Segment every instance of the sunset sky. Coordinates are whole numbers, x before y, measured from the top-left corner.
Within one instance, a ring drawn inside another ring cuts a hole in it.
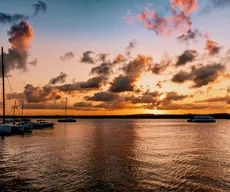
[[[230,0],[119,0],[72,0],[64,1],[48,0],[44,1],[28,0],[0,0],[0,46],[4,47],[6,71],[7,75],[6,82],[7,114],[12,114],[12,107],[16,98],[19,114],[22,100],[24,104],[24,115],[46,115],[64,114],[65,99],[68,98],[68,115],[130,114],[151,113],[159,114],[180,113],[216,113],[229,112],[230,102],[230,68],[229,64],[230,56],[230,21]]]

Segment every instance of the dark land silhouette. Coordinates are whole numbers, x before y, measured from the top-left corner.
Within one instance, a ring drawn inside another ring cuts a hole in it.
[[[136,119],[185,119],[192,118],[197,114],[137,114],[133,115],[69,115],[69,117],[72,117],[78,119],[86,119],[90,118],[95,119]],[[45,118],[56,119],[66,118],[66,116],[62,115],[48,115],[28,116],[29,115],[21,117],[22,116],[6,116],[6,119],[13,118],[32,118],[41,119]],[[226,113],[217,113],[213,114],[209,114],[216,119],[230,119],[230,114]],[[1,119],[3,117],[1,116],[0,116]]]

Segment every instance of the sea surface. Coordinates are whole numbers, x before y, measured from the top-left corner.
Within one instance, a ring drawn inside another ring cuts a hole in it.
[[[230,120],[217,120],[217,123],[211,124],[199,124],[187,123],[186,120],[130,119],[79,119],[77,123],[59,123],[55,120],[50,120],[56,123],[54,128],[39,130],[34,130],[32,134],[28,134],[21,136],[0,137],[0,191],[80,191],[84,192],[115,191],[135,191],[141,192],[150,191],[183,191],[188,192],[192,191],[223,192],[230,192]]]

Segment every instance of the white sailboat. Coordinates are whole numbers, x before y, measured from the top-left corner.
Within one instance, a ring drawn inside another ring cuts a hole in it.
[[[58,122],[76,122],[76,119],[75,119],[71,117],[67,117],[67,103],[68,99],[66,98],[65,112],[65,114],[66,118],[64,119],[59,119]]]

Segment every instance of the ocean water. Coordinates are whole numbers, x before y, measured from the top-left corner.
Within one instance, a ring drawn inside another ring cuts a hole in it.
[[[83,191],[87,192],[108,191],[183,191],[210,191],[225,192],[230,191],[230,120],[217,120],[217,123],[211,124],[199,124],[187,123],[186,120],[130,119],[79,119],[78,123],[58,123],[54,120],[56,123],[54,129],[34,130],[32,134],[28,134],[21,136],[0,137],[0,191]]]

